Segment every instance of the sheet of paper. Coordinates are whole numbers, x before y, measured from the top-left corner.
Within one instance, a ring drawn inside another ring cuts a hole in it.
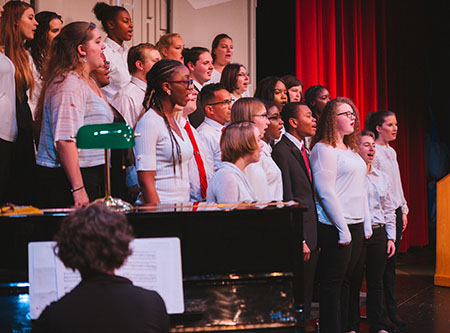
[[[147,238],[145,239],[135,239],[130,245],[133,251],[123,266],[114,273],[117,275],[124,276],[132,281],[134,285],[147,289],[157,291],[163,299],[169,314],[184,313],[184,301],[182,280],[181,251],[180,240],[176,238]],[[30,313],[31,319],[36,319],[47,305],[63,296],[74,288],[82,280],[79,272],[66,268],[60,260],[53,252],[54,242],[34,242],[29,244]]]

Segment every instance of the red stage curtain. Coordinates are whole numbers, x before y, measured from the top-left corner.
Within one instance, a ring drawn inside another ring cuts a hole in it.
[[[428,226],[426,206],[425,141],[424,103],[410,97],[412,85],[416,84],[415,90],[420,91],[416,85],[420,82],[414,61],[421,60],[419,56],[409,53],[408,47],[413,45],[404,35],[410,35],[419,28],[410,29],[410,22],[412,27],[415,17],[404,13],[404,7],[389,4],[384,0],[296,0],[296,75],[302,80],[305,89],[312,85],[319,84],[326,86],[332,97],[345,96],[352,99],[359,110],[363,120],[370,111],[381,109],[389,109],[396,112],[399,124],[399,137],[393,145],[397,150],[405,195],[410,208],[408,229],[403,235],[404,239],[400,250],[406,251],[409,246],[422,246],[428,244]]]

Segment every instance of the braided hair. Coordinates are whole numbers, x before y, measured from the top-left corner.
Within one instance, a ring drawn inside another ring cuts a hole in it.
[[[146,75],[147,87],[143,103],[143,112],[139,118],[147,111],[151,108],[163,118],[170,136],[172,148],[172,159],[174,174],[176,174],[176,163],[181,166],[182,162],[182,158],[181,149],[175,137],[167,117],[163,109],[162,98],[168,94],[162,89],[162,83],[172,80],[173,75],[178,68],[184,65],[178,61],[170,59],[162,59],[156,63]],[[176,159],[175,156],[175,151],[176,153]]]

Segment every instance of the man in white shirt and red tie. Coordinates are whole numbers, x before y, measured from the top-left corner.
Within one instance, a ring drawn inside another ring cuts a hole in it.
[[[192,145],[195,157],[190,160],[188,165],[190,186],[190,200],[193,202],[200,202],[206,200],[206,194],[208,186],[208,183],[212,176],[214,171],[212,158],[209,158],[208,151],[205,146],[197,131],[190,123],[188,117],[190,114],[196,110],[198,92],[194,88],[192,91],[190,100],[183,109],[182,114],[178,121],[181,127],[183,127],[187,132]]]
[[[230,121],[231,115],[231,96],[221,83],[205,85],[199,95],[201,105],[205,112],[205,118],[202,124],[196,129],[200,137],[203,141],[205,145],[211,160],[210,161],[214,166],[215,171],[221,161],[220,140],[221,136],[226,124]]]
[[[318,220],[315,201],[314,188],[314,179],[310,165],[308,153],[305,148],[304,139],[315,135],[316,129],[316,119],[312,116],[312,112],[307,105],[299,102],[287,103],[282,109],[281,114],[286,132],[272,150],[272,158],[276,162],[282,173],[283,187],[283,200],[286,201],[294,200],[308,207],[308,210],[304,213],[303,230],[303,245],[302,243],[304,262],[304,309],[305,331],[312,327],[308,326],[310,318],[313,284],[319,253],[317,234],[317,226]]]

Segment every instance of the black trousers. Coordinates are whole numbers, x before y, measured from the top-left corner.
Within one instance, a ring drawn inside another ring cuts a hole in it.
[[[38,208],[66,208],[74,205],[73,196],[70,191],[71,187],[64,170],[62,167],[56,168],[50,168],[38,166],[37,169],[39,189]],[[85,168],[80,168],[85,189],[91,202],[104,196],[104,165]]]
[[[396,241],[395,243],[396,251],[395,255],[388,259],[387,261],[383,279],[384,281],[384,286],[385,308],[389,317],[393,317],[397,315],[398,311],[396,298],[395,293],[396,267],[398,250],[400,246],[403,226],[402,214],[401,207],[396,209]]]
[[[361,258],[355,269],[355,273],[351,284],[349,312],[349,320],[348,331],[359,331],[360,323],[360,293],[364,272],[365,265],[367,288],[367,316],[370,327],[370,332],[376,332],[385,328],[382,322],[384,309],[383,282],[383,276],[387,259],[387,235],[384,227],[374,229],[372,237],[368,240],[364,240],[364,245]]]
[[[319,249],[311,251],[310,258],[306,263],[305,261],[303,266],[304,270],[304,306],[303,310],[305,323],[309,322],[310,318],[311,310],[312,299],[314,287],[314,280],[318,261],[319,255]]]
[[[14,143],[6,141],[0,138],[0,205],[10,201],[9,190],[9,182],[11,177],[12,163]]]
[[[363,223],[354,224],[348,226],[352,236],[352,242],[345,246],[338,244],[338,231],[336,227],[319,223],[319,238],[321,250],[320,257],[320,317],[321,333],[336,332],[345,332],[348,324],[348,313],[350,284],[355,267],[360,258],[363,245],[364,236]]]

